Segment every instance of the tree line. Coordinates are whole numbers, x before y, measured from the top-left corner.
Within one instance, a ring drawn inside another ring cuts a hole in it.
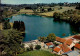
[[[58,21],[63,20],[61,21],[65,21],[77,26],[80,26],[80,18],[79,14],[80,16],[80,11],[78,10],[74,10],[70,9],[72,10],[65,11],[62,13],[57,12],[53,13],[53,17],[55,21],[57,20]]]
[[[17,29],[19,31],[25,31],[25,25],[23,21],[14,21],[13,25],[13,29]]]
[[[16,56],[16,55],[24,52],[25,51],[24,46],[22,43],[23,39],[24,38],[22,33],[21,32],[25,31],[25,26],[23,21],[14,21],[13,26],[13,28],[11,28],[11,23],[10,25],[9,20],[5,20],[3,23],[3,29],[4,30],[0,31],[0,56]]]

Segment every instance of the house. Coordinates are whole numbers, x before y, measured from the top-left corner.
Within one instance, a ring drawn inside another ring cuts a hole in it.
[[[79,52],[80,52],[80,44],[76,43],[74,47],[74,51],[75,50]]]
[[[54,54],[55,53],[62,54],[67,52],[72,51],[71,48],[68,47],[66,43],[62,43],[64,44],[61,44],[53,49]],[[59,51],[56,50],[59,49]]]
[[[41,45],[41,48],[42,48],[42,45],[44,45],[44,43],[40,42],[38,40],[32,40],[32,41],[24,42],[23,44],[24,44],[24,48],[27,48],[30,47],[32,44],[34,49],[36,45]],[[41,44],[43,44],[41,45]]]
[[[61,49],[58,47],[56,47],[53,49],[54,53],[60,54]]]
[[[76,51],[71,51],[67,52],[61,55],[64,56],[79,56],[80,54]]]
[[[58,37],[56,37],[56,43],[62,44],[65,43],[71,48],[76,44],[72,42],[74,42],[74,40],[72,39],[66,39]]]
[[[56,37],[56,42],[61,44],[65,42],[66,40],[66,39],[58,37]]]
[[[43,46],[46,48],[53,48],[54,46],[55,45],[51,42],[47,43]]]
[[[68,45],[68,47],[72,48],[75,44],[73,39],[68,39],[64,42]]]
[[[72,38],[79,40],[80,40],[80,35],[76,35]]]
[[[72,44],[73,40],[71,39],[67,39],[65,42],[66,44],[70,46]]]
[[[68,47],[66,43],[62,43],[64,44],[60,44],[59,46],[62,50],[61,53],[66,53],[64,52],[72,51],[70,47]]]

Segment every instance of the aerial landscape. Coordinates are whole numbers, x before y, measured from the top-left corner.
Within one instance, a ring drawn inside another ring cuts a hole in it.
[[[0,56],[80,56],[80,0],[0,0]]]

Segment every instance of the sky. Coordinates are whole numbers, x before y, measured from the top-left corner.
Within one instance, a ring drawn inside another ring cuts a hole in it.
[[[68,3],[76,2],[80,2],[80,0],[1,0],[1,3],[4,4],[28,4],[41,3],[53,3],[66,2],[70,2]]]

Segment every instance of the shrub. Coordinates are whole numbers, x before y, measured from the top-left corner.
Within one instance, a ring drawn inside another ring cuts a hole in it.
[[[3,25],[3,29],[10,29],[11,27],[10,23],[7,21],[5,21]]]
[[[36,49],[38,50],[42,47],[40,45],[36,45],[35,48]]]

